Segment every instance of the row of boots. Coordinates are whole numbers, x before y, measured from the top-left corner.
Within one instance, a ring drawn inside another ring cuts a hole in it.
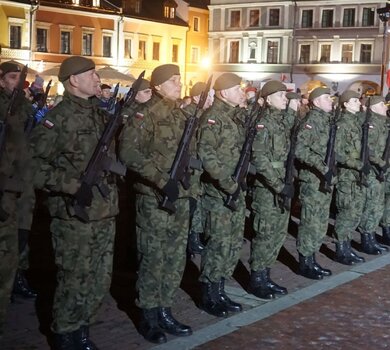
[[[89,326],[82,326],[77,330],[72,332],[66,333],[61,334],[57,333],[54,334],[54,349],[57,350],[99,350],[96,346],[89,338]]]

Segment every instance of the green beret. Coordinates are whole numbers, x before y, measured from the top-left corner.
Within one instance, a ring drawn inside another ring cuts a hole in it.
[[[95,69],[95,65],[94,61],[88,58],[81,56],[73,56],[64,60],[61,65],[59,70],[58,77],[59,81],[63,82],[69,79],[71,75],[77,75],[83,73],[92,69]]]
[[[330,89],[325,87],[317,87],[310,93],[309,97],[309,101],[313,101],[316,98],[321,96],[325,94],[329,94],[330,96]]]
[[[142,78],[138,91],[142,91],[148,89],[150,89],[151,88],[150,83],[150,81],[146,79],[144,79]]]
[[[198,82],[194,84],[190,92],[190,96],[192,97],[201,95],[204,90],[205,90],[206,86],[207,85],[203,82]]]
[[[241,84],[241,77],[233,73],[222,73],[216,80],[213,87],[215,91],[228,89]]]
[[[20,65],[10,61],[8,61],[0,64],[0,69],[1,73],[0,77],[4,77],[7,73],[12,72],[21,72],[21,68]]]
[[[262,97],[266,97],[276,92],[281,91],[286,91],[287,89],[285,85],[282,82],[274,80],[272,80],[265,83],[261,90],[261,95]]]
[[[378,95],[374,95],[370,97],[367,101],[367,105],[368,107],[368,102],[370,106],[372,106],[381,102],[385,102],[385,98],[382,96]]]
[[[295,92],[287,92],[286,95],[287,99],[291,100],[292,99],[299,99],[301,98],[300,94],[299,94]]]
[[[350,99],[355,98],[360,98],[360,94],[355,91],[351,90],[347,90],[343,92],[339,99],[339,103],[341,107],[342,107],[344,103],[348,102]]]
[[[174,75],[180,75],[180,71],[179,66],[172,64],[166,64],[158,66],[154,69],[151,75],[151,79],[150,84],[152,86],[157,86],[163,83],[168,80]]]

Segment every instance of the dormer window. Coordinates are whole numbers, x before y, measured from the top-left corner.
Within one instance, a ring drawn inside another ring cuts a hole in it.
[[[165,18],[174,19],[175,17],[175,12],[177,7],[178,7],[177,3],[173,0],[167,0],[163,2],[164,10],[164,16]]]

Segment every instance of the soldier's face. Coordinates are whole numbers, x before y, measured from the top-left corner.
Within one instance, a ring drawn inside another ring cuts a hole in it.
[[[106,99],[109,99],[111,96],[111,90],[109,89],[102,89],[102,93],[101,96]]]
[[[228,102],[234,106],[238,106],[246,101],[246,99],[245,94],[240,85],[236,85],[228,89],[222,90],[222,95]]]
[[[100,79],[95,70],[96,69],[92,69],[87,71],[80,74],[70,76],[70,81],[77,91],[76,92],[78,97],[84,98],[88,98],[95,95],[99,89]]]
[[[149,88],[137,92],[137,94],[135,98],[136,101],[140,103],[144,103],[148,101],[151,98],[152,94],[152,90]]]
[[[387,114],[387,109],[388,109],[384,102],[380,102],[370,107],[373,112],[383,116],[386,116]]]
[[[181,76],[179,75],[173,75],[170,79],[155,87],[156,90],[164,97],[171,100],[175,101],[180,98],[181,94]]]
[[[267,97],[267,103],[271,106],[279,110],[283,110],[286,108],[287,104],[286,92],[284,91],[279,91],[272,94]]]
[[[345,106],[346,110],[352,113],[356,113],[360,111],[361,103],[359,99],[357,98],[351,98],[347,103],[346,101]]]
[[[215,91],[214,89],[210,89],[210,92],[209,90],[208,95],[203,108],[205,110],[207,109],[213,104],[214,100]]]
[[[299,109],[301,104],[300,100],[296,99],[291,99],[289,103],[289,107],[295,111],[295,113]]]
[[[326,112],[331,112],[333,108],[333,102],[329,94],[324,94],[314,99],[313,104],[320,109]]]
[[[1,78],[0,79],[0,87],[4,89],[7,93],[12,93],[15,88],[17,87],[20,77],[21,72],[8,72]]]

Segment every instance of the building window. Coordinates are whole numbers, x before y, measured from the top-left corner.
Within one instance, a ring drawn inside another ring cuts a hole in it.
[[[255,41],[251,41],[249,44],[249,60],[253,61],[256,60],[257,43]]]
[[[302,12],[302,16],[301,27],[304,28],[311,28],[313,25],[313,10],[303,10]]]
[[[260,11],[257,9],[251,9],[249,13],[249,27],[259,27]]]
[[[194,32],[198,32],[200,31],[199,26],[200,18],[198,17],[194,17],[193,20],[193,30]]]
[[[173,7],[168,6],[164,6],[164,17],[167,18],[174,19],[175,17],[175,8]]]
[[[142,40],[139,41],[138,57],[139,59],[146,60],[146,41]]]
[[[241,12],[238,10],[232,10],[230,13],[230,27],[232,27],[236,28],[240,27],[240,22]]]
[[[363,8],[362,25],[363,26],[372,26],[374,25],[375,17],[375,10],[372,8]]]
[[[112,56],[111,51],[111,43],[112,39],[111,36],[103,36],[103,56],[106,57],[110,57]]]
[[[70,43],[71,33],[66,31],[61,31],[61,42],[60,46],[61,46],[60,50],[61,54],[70,54],[71,52],[70,47]]]
[[[361,46],[360,59],[360,63],[371,63],[372,47],[372,45],[370,44],[362,44]]]
[[[299,63],[302,64],[309,64],[310,62],[310,45],[309,45],[305,44],[307,45],[302,45],[300,46],[300,50]]]
[[[130,39],[125,39],[124,42],[124,58],[131,59],[132,57],[132,40]]]
[[[322,13],[322,17],[321,26],[324,28],[329,27],[333,27],[333,10],[331,9],[326,10],[325,8]]]
[[[92,54],[92,34],[90,33],[83,33],[82,38],[82,54],[86,56],[91,56]]]
[[[199,47],[191,47],[191,63],[198,63],[199,61]]]
[[[331,45],[329,44],[323,44],[322,46],[321,44],[320,63],[329,63],[330,61]]]
[[[343,44],[342,47],[342,56],[341,61],[344,63],[352,63],[353,57],[353,45],[351,44]]]
[[[351,27],[355,26],[355,10],[354,8],[350,8],[348,9],[344,9],[343,20],[343,27]]]
[[[158,42],[153,42],[153,54],[152,59],[155,60],[159,60],[160,58],[160,43]]]
[[[229,47],[229,63],[238,63],[239,61],[239,41],[231,41]]]
[[[93,5],[93,1],[91,0],[79,0],[79,5],[81,6],[92,7]]]
[[[177,63],[178,61],[178,46],[177,44],[173,44],[172,49],[172,62],[173,62]]]
[[[280,9],[270,9],[269,14],[269,26],[279,26],[279,23]]]
[[[268,41],[267,46],[267,63],[278,63],[278,48],[279,44],[278,41]]]
[[[47,33],[48,33],[47,29],[39,28],[37,28],[36,41],[36,51],[41,52],[47,52]]]
[[[20,49],[21,47],[21,26],[15,25],[10,25],[10,48],[16,49]]]

